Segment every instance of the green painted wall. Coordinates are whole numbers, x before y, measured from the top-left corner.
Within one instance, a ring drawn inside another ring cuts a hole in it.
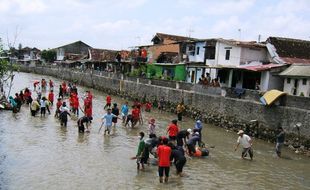
[[[186,78],[186,69],[184,64],[176,65],[163,65],[147,64],[147,76],[151,78],[161,78],[163,75],[163,71],[169,69],[167,70],[171,70],[174,74],[174,76],[173,80],[182,81],[184,81]]]
[[[185,65],[181,64],[183,65],[176,65],[175,68],[175,73],[174,80],[181,81],[185,81],[186,79],[186,70]]]

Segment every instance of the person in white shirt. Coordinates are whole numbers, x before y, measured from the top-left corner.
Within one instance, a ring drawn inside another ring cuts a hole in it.
[[[45,116],[46,110],[46,99],[44,96],[40,101],[41,116],[42,118],[42,115]]]
[[[240,144],[243,148],[243,150],[241,156],[242,159],[246,159],[245,158],[249,152],[249,154],[252,161],[253,157],[253,151],[251,145],[252,147],[252,140],[248,135],[244,134],[244,132],[245,131],[241,130],[237,133],[239,136],[237,142],[237,146],[236,144],[235,151],[236,151]]]

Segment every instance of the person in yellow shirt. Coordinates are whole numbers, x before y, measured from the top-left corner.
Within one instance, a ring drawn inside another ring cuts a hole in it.
[[[31,114],[34,118],[37,112],[40,108],[40,105],[36,99],[32,101],[30,107]]]
[[[182,102],[178,104],[176,109],[177,113],[178,121],[182,121],[183,114],[185,110],[185,107],[183,101]]]

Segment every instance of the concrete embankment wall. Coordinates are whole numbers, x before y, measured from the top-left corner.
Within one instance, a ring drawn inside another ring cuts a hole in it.
[[[61,68],[27,67],[20,67],[21,71],[53,76],[65,80],[72,81],[76,81],[80,84],[120,96],[127,98],[134,98],[145,99],[153,102],[159,100],[162,96],[165,99],[167,111],[175,112],[176,104],[183,100],[188,109],[186,114],[193,118],[201,117],[206,122],[211,123],[224,128],[235,130],[243,129],[248,133],[259,138],[274,141],[275,137],[275,130],[279,124],[286,130],[288,143],[296,147],[302,145],[309,149],[310,145],[310,110],[284,106],[276,106],[266,107],[257,102],[243,99],[238,99],[200,93],[192,91],[183,90],[167,87],[152,85],[146,79],[128,80],[123,80],[111,77],[96,75],[89,72],[77,72]],[[295,126],[299,121],[302,125],[299,132]],[[257,122],[249,122],[252,120],[257,120]]]

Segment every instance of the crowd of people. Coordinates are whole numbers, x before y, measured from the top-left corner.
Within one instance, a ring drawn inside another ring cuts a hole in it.
[[[137,152],[133,159],[136,159],[137,167],[138,170],[143,170],[150,160],[151,154],[155,160],[157,160],[159,179],[160,183],[168,182],[170,173],[171,162],[175,166],[177,175],[183,177],[183,168],[189,157],[203,157],[209,155],[209,151],[202,140],[202,133],[203,127],[201,119],[197,119],[193,125],[193,128],[183,129],[179,126],[186,108],[183,101],[176,106],[177,119],[172,120],[168,126],[164,135],[159,133],[155,118],[148,119],[148,128],[140,132]],[[67,127],[68,117],[76,116],[77,120],[78,132],[81,133],[90,132],[90,127],[93,119],[92,106],[93,96],[90,91],[86,91],[82,97],[83,103],[83,107],[80,106],[78,88],[75,84],[63,82],[60,86],[57,100],[55,106],[56,107],[54,117],[59,119],[61,126]],[[127,101],[119,109],[117,103],[113,103],[111,94],[106,95],[104,110],[107,112],[101,118],[101,124],[98,134],[104,126],[104,135],[111,135],[113,127],[115,129],[119,120],[121,120],[124,127],[134,128],[138,125],[142,125],[144,123],[142,115],[142,111],[151,112],[153,105],[151,102],[140,102],[137,98],[130,107]],[[33,92],[28,87],[16,94],[14,99],[11,95],[9,100],[14,112],[18,112],[23,104],[29,105],[31,117],[35,117],[39,113],[41,118],[46,116],[46,112],[51,115],[51,109],[54,105],[54,83],[51,79],[47,88],[47,83],[45,79],[33,82]],[[253,151],[252,146],[253,142],[250,136],[246,135],[242,129],[238,133],[239,136],[235,148],[235,152],[240,144],[243,149],[240,157],[245,160],[248,155],[253,160]],[[285,135],[283,128],[279,127],[279,133],[277,137],[276,154],[281,157],[281,147],[283,146]],[[157,106],[159,112],[163,112],[165,105],[165,100],[161,98]],[[84,116],[79,117],[80,113],[80,109]]]
[[[210,73],[206,73],[206,77],[203,73],[199,79],[198,84],[209,86],[216,87],[220,87],[220,84],[218,78],[211,79],[211,78],[209,74]]]

